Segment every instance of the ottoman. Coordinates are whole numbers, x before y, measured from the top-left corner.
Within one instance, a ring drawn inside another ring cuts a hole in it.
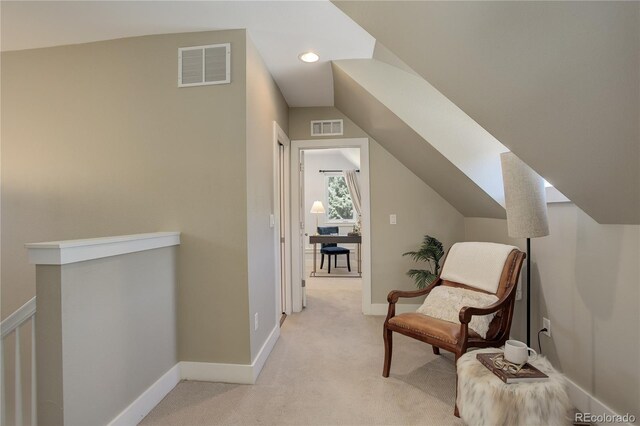
[[[503,382],[476,359],[477,353],[498,352],[501,349],[489,348],[468,352],[457,360],[457,406],[460,417],[467,425],[570,425],[569,411],[572,407],[566,391],[566,382],[563,375],[556,371],[545,357],[539,355],[531,364],[550,377],[547,381],[538,382],[507,384]]]

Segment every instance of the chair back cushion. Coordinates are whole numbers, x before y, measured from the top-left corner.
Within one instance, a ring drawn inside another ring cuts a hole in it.
[[[340,229],[336,226],[326,226],[324,227],[317,227],[318,236],[319,235],[327,235],[338,234]],[[337,247],[337,243],[322,243],[320,248]]]
[[[468,289],[446,286],[435,286],[428,295],[423,304],[417,311],[418,313],[446,321],[459,324],[459,313],[462,308],[466,306],[483,308],[490,305],[498,301],[498,297],[492,294],[488,294]],[[473,316],[469,324],[469,328],[474,331],[485,340],[495,313],[486,315],[480,316]]]
[[[454,244],[450,249],[445,261],[440,277],[442,280],[458,283],[493,294],[497,293],[505,265],[510,253],[514,250],[518,250],[517,247],[502,244],[483,242],[464,242]]]

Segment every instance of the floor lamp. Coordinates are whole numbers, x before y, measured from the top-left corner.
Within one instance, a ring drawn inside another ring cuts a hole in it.
[[[505,203],[509,237],[516,238],[526,238],[526,260],[527,270],[526,274],[527,296],[527,345],[530,346],[531,314],[531,260],[530,239],[549,235],[547,212],[546,196],[543,178],[511,152],[501,154],[501,160],[505,197]]]

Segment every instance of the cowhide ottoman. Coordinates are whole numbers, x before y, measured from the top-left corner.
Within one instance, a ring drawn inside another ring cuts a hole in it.
[[[566,383],[563,375],[556,371],[545,357],[539,356],[531,364],[549,376],[548,380],[540,382],[505,384],[476,359],[476,354],[484,352],[498,352],[498,349],[490,348],[471,351],[460,357],[457,363],[457,406],[460,417],[467,425],[563,425],[572,424],[568,415],[571,405],[566,390]]]

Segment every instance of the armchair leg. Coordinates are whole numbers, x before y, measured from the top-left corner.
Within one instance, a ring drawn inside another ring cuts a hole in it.
[[[457,362],[460,357],[465,352],[456,352],[455,355],[456,376],[456,384],[455,401],[454,412],[454,416],[460,418],[459,411],[457,403],[458,389],[458,381],[457,366]],[[462,350],[466,351],[466,349],[462,349]]]
[[[433,352],[436,355],[440,355],[440,348],[436,346],[432,346]]]
[[[323,269],[324,261],[324,256],[326,255],[322,254],[321,255],[321,264],[320,268],[321,270]]]
[[[383,377],[389,377],[390,369],[392,354],[392,331],[387,329],[385,325],[383,331],[384,343],[385,347],[385,351],[383,371]]]
[[[347,261],[348,271],[351,272],[350,261],[350,253],[347,253]]]
[[[326,256],[328,257],[328,274],[332,273],[331,272],[331,255]]]

